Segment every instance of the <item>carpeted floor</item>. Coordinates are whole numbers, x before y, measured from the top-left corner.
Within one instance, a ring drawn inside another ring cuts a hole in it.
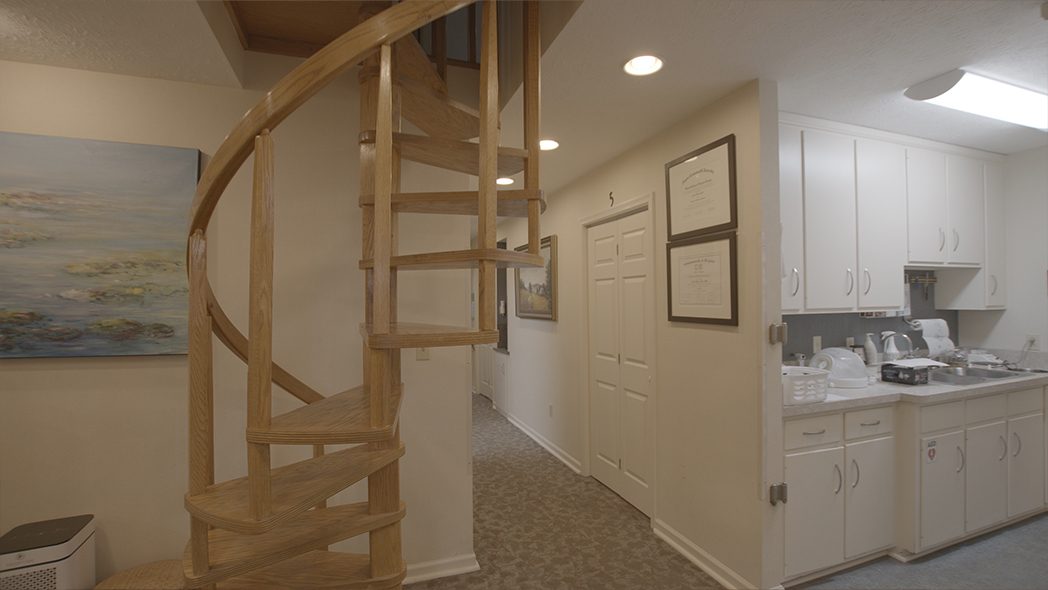
[[[922,560],[905,564],[887,557],[847,571],[820,579],[802,587],[806,590],[877,590],[947,589],[1042,590],[1048,587],[1048,514],[1038,517],[936,553]]]
[[[591,478],[578,476],[493,410],[488,399],[473,395],[474,496],[474,544],[481,571],[410,585],[411,590],[465,589],[470,590],[694,590],[721,586],[653,534],[648,519],[624,500]]]

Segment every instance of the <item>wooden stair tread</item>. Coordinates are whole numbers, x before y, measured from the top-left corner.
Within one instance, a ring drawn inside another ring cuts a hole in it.
[[[344,553],[317,550],[218,584],[218,590],[285,590],[294,589],[311,590],[315,589],[348,590],[376,590],[399,587],[406,574],[406,568],[402,561],[398,572],[384,577],[372,578],[370,571],[370,559],[368,555]]]
[[[361,335],[367,339],[368,346],[373,349],[391,349],[457,346],[477,344],[497,343],[499,335],[498,330],[477,331],[466,327],[402,322],[391,324],[389,334],[371,334],[371,325],[361,324]]]
[[[544,260],[541,255],[493,248],[438,252],[393,256],[390,260],[390,266],[403,270],[430,270],[469,269],[478,268],[482,261],[494,261],[497,267],[506,268],[529,267],[544,267]],[[373,259],[361,260],[359,264],[361,269],[369,269],[374,267]]]
[[[396,82],[401,91],[401,104],[403,116],[430,136],[461,140],[479,137],[480,125],[479,115],[477,111],[438,92],[426,85],[407,78],[401,78]]]
[[[405,508],[402,502],[399,511],[369,515],[367,502],[309,510],[293,521],[282,525],[268,532],[257,535],[246,535],[215,529],[209,530],[209,542],[210,570],[202,575],[194,575],[192,570],[191,547],[187,546],[182,562],[184,577],[194,586],[201,586],[248,573],[254,570],[304,554],[317,549],[399,521],[405,516]]]
[[[432,166],[478,176],[480,163],[480,147],[478,143],[403,133],[393,133],[393,143],[403,158]],[[529,151],[519,148],[499,147],[497,168],[499,176],[510,176],[523,170]],[[360,138],[361,143],[374,143],[376,132],[369,130],[361,133]]]
[[[94,590],[182,590],[186,587],[181,560],[164,560],[146,564],[118,572],[96,585]]]
[[[405,449],[371,450],[364,446],[358,446],[273,469],[271,473],[272,514],[258,521],[251,517],[248,506],[248,478],[244,477],[209,486],[205,493],[193,496],[186,494],[185,507],[190,514],[220,528],[246,534],[257,534],[270,530],[294,516],[302,513],[402,456]]]
[[[284,414],[272,418],[270,427],[266,429],[247,429],[247,441],[254,443],[279,444],[347,444],[382,441],[390,438],[395,431],[399,414],[403,384],[393,390],[392,405],[395,411],[392,422],[377,426],[370,425],[370,408],[368,391],[363,385],[306,405]]]
[[[440,76],[434,64],[424,49],[413,35],[406,35],[393,44],[393,60],[397,65],[398,76],[405,79],[411,80],[439,95],[448,96],[448,91],[446,83]]]
[[[391,198],[391,207],[394,212],[411,213],[478,215],[478,191],[449,191],[445,192],[424,192],[392,193]],[[539,200],[541,212],[547,207],[541,190],[525,190],[497,190],[498,205],[497,215],[503,217],[527,217],[528,200]],[[374,206],[374,194],[365,194],[360,197],[360,206]]]

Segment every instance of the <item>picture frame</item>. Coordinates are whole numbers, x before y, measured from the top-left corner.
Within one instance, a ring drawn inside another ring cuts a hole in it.
[[[673,160],[665,165],[667,209],[667,240],[672,241],[738,229],[737,206],[735,135],[731,134]]]
[[[541,238],[539,252],[546,262],[543,268],[528,267],[515,269],[515,313],[518,318],[557,321],[557,235],[551,235]],[[522,252],[527,251],[527,244],[515,248],[515,251]]]
[[[723,232],[719,234],[699,236],[667,243],[668,316],[670,322],[689,322],[738,326],[738,296],[737,241],[735,232]]]

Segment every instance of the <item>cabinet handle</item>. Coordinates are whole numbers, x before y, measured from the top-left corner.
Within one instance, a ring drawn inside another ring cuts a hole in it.
[[[791,296],[796,296],[799,290],[800,284],[799,274],[799,270],[795,267],[792,269],[792,273],[794,284],[791,294]]]
[[[854,482],[851,486],[853,489],[856,488],[859,483],[860,479],[860,469],[857,461],[853,458],[852,463],[855,469],[856,477]]]
[[[869,427],[876,426],[881,424],[881,422],[878,418],[878,420],[871,422],[864,422],[860,423],[860,426],[865,427]]]
[[[853,272],[851,268],[846,269],[848,279],[849,281],[849,285],[847,290],[846,295],[850,295],[854,288],[855,284],[854,276]]]
[[[939,228],[940,244],[938,250],[942,252],[945,246],[946,238],[945,231],[941,228]]]
[[[998,437],[1002,445],[1002,454],[998,460],[1003,461],[1007,456],[1007,443],[1003,435]]]
[[[995,275],[991,275],[991,278],[993,283],[993,287],[991,291],[990,296],[995,295],[998,289],[998,281]]]
[[[957,474],[963,471],[966,465],[966,458],[963,450],[960,446],[956,446],[961,461],[960,465],[956,470]]]
[[[864,268],[864,276],[866,280],[867,285],[863,293],[865,295],[869,293],[872,287],[872,278],[868,268]]]
[[[959,234],[956,229],[952,230],[954,237],[954,242],[953,251],[956,252],[959,246]]]
[[[825,428],[818,431],[814,432],[803,431],[802,434],[805,435],[814,436],[821,435],[826,433],[826,429]]]
[[[839,466],[835,464],[834,467],[837,479],[837,483],[836,488],[834,492],[835,495],[839,494],[842,489],[843,485],[843,475]]]
[[[1016,431],[1012,433],[1016,441],[1017,447],[1015,451],[1012,456],[1017,457],[1021,453],[1022,447],[1022,442],[1020,436]]]

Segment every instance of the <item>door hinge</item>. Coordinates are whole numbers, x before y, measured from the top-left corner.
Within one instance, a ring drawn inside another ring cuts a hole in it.
[[[619,353],[617,353],[617,363],[620,364],[621,364],[621,354]]]
[[[771,344],[775,344],[779,343],[786,344],[788,341],[788,325],[785,321],[781,323],[769,325],[769,340]]]
[[[620,248],[619,244],[616,244],[616,255],[618,256],[620,252]]]
[[[771,485],[769,491],[769,498],[770,502],[773,506],[779,503],[786,503],[788,498],[788,485],[784,482]]]
[[[620,457],[618,460],[618,469],[621,470],[622,468],[622,460]]]

